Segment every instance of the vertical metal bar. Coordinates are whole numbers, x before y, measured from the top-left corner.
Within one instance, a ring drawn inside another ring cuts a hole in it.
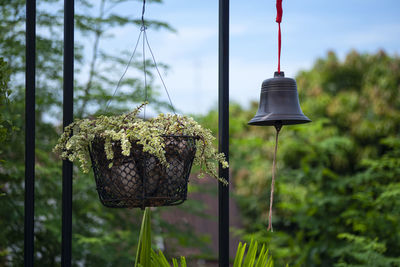
[[[73,110],[74,66],[74,0],[64,0],[64,50],[63,97],[63,126],[64,128],[73,122]],[[72,236],[72,189],[73,167],[71,162],[63,160],[62,179],[62,254],[61,261],[63,267],[67,267],[71,266]]]
[[[35,82],[36,82],[35,75],[36,71],[35,66],[36,60],[36,45],[35,41],[36,37],[36,0],[26,0],[26,72],[25,81],[26,85],[25,100],[25,184],[25,207],[24,230],[24,265],[29,267],[33,266],[34,260],[34,196],[35,174],[35,93],[36,89]]]
[[[225,154],[229,161],[229,152],[229,0],[220,0],[219,3],[219,127],[219,151]],[[229,187],[219,183],[219,267],[225,267],[229,266]],[[229,182],[229,169],[223,169],[219,165],[219,176],[224,178]]]

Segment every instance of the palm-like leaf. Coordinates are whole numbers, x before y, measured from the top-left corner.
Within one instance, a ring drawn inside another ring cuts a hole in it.
[[[233,267],[274,267],[273,261],[271,256],[268,256],[269,250],[263,245],[259,253],[258,253],[258,242],[251,239],[250,245],[247,252],[245,257],[245,253],[247,244],[246,243],[242,244],[240,241],[239,243],[235,258]]]
[[[150,208],[146,208],[143,216],[140,234],[139,237],[138,247],[136,255],[135,267],[169,267],[171,266],[168,261],[164,255],[160,250],[156,253],[151,247],[151,213]],[[185,257],[181,256],[180,259],[180,267],[188,267],[187,266]],[[179,267],[178,259],[173,258],[172,261],[174,267]]]

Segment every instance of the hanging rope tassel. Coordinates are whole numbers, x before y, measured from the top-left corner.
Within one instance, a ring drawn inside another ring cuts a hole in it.
[[[273,158],[272,177],[271,185],[270,198],[269,218],[268,226],[267,231],[271,230],[271,232],[273,232],[272,223],[272,207],[273,203],[274,187],[275,183],[276,165],[276,159],[278,144],[278,139],[279,133],[282,127],[282,124],[277,124],[275,125],[276,131],[275,146]]]
[[[277,0],[276,4],[277,14],[276,21],[278,24],[278,73],[280,73],[280,66],[281,48],[281,29],[280,24],[282,20],[283,11],[282,6],[282,0]]]

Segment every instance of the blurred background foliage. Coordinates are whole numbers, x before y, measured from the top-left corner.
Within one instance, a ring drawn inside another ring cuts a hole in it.
[[[267,221],[272,157],[275,131],[273,127],[262,127],[248,126],[247,122],[254,116],[258,104],[254,102],[249,110],[236,105],[231,105],[230,122],[230,162],[237,200],[241,208],[245,227],[235,232],[248,240],[253,237],[262,242],[267,242],[279,267],[288,262],[295,266],[400,266],[400,260],[400,156],[400,57],[390,56],[381,51],[374,54],[362,54],[352,51],[341,62],[332,51],[316,61],[311,70],[303,71],[296,76],[303,112],[314,121],[309,124],[282,127],[278,151],[278,166],[273,219],[274,233],[267,232]],[[217,116],[217,112],[211,112],[202,120],[206,124]]]
[[[63,0],[39,0],[37,6],[36,117],[35,241],[35,266],[56,266],[60,264],[61,246],[61,161],[51,151],[62,130],[61,125],[62,118]],[[23,266],[24,218],[24,162],[25,52],[25,0],[14,0],[0,2],[0,57],[4,58],[0,62],[0,99],[1,103],[0,132],[0,245],[0,266]],[[99,44],[106,39],[113,37],[112,33],[115,28],[131,25],[137,26],[139,36],[141,22],[139,18],[124,17],[114,12],[115,7],[130,0],[108,0],[94,1],[78,0],[76,4],[76,15],[74,113],[75,118],[85,117],[100,113],[105,113],[106,104],[111,98],[116,85],[128,62],[131,51],[123,52],[104,49]],[[73,266],[127,266],[132,264],[134,260],[142,212],[138,210],[122,210],[105,208],[99,202],[92,174],[88,177],[74,168],[73,201],[73,237],[72,244]],[[126,112],[144,100],[144,91],[142,78],[127,74],[121,84],[121,88],[107,110],[108,114]],[[162,227],[154,228],[154,236],[162,241],[166,233],[180,245],[204,247],[205,239],[191,234],[191,229],[170,224],[160,219]],[[146,70],[149,100],[155,110],[168,110],[169,105],[157,100],[158,91],[154,84],[155,75],[153,63],[148,59]],[[174,31],[166,22],[147,20],[148,29]],[[142,72],[141,54],[137,53],[131,68]],[[199,204],[191,202],[186,205],[188,210],[198,210]],[[147,3],[162,3],[158,0],[154,0]],[[160,62],[159,68],[166,68]],[[154,217],[159,217],[156,210]]]
[[[246,124],[255,114],[258,103],[252,103],[248,109],[232,103],[230,117],[230,161],[234,190],[233,195],[241,209],[243,228],[233,231],[247,241],[253,239],[268,244],[278,267],[290,262],[292,266],[400,266],[400,96],[400,58],[380,51],[375,54],[360,54],[352,50],[342,62],[333,51],[316,61],[312,69],[300,72],[297,77],[301,105],[304,112],[313,122],[309,124],[284,127],[281,133],[278,154],[278,170],[274,208],[274,233],[266,232],[274,135],[274,129],[270,127],[251,127]],[[39,266],[56,266],[60,263],[61,240],[61,162],[51,151],[60,132],[62,89],[62,4],[57,0],[40,0],[38,9],[37,72],[35,226],[35,263]],[[8,65],[0,61],[1,116],[0,121],[0,266],[23,266],[24,162],[24,119],[25,1],[13,0],[0,3],[0,55]],[[112,38],[112,28],[127,25],[138,25],[140,21],[113,13],[110,7],[126,1],[101,0],[96,6],[93,1],[81,0],[77,2],[76,28],[78,36],[76,43],[75,117],[82,117],[103,112],[129,56],[102,50],[98,43],[105,38]],[[73,266],[126,266],[132,264],[138,236],[141,212],[136,210],[115,210],[102,207],[97,198],[93,177],[85,177],[75,169],[73,213]],[[155,210],[153,222],[161,227],[154,227],[157,244],[173,239],[182,245],[206,249],[206,238],[195,236],[189,227],[184,228],[168,224]],[[133,76],[125,79],[122,85],[132,90],[121,91],[113,101],[107,113],[121,113],[143,100],[143,80]],[[150,103],[154,103],[154,109],[167,110],[168,105],[157,100],[157,91],[153,85],[154,76],[153,67],[148,61]],[[214,109],[206,115],[195,117],[205,126],[217,133],[217,113]],[[201,214],[202,204],[191,200],[181,206],[186,210]],[[148,27],[162,30],[173,30],[166,22],[148,21]],[[91,53],[83,53],[83,47],[91,47]],[[133,68],[141,69],[139,62]]]

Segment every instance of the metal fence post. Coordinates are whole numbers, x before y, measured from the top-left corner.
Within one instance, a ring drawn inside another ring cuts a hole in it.
[[[219,3],[219,98],[219,147],[219,151],[225,154],[229,161],[229,0],[220,0]],[[229,266],[229,187],[219,183],[219,267],[225,267]],[[222,169],[220,165],[219,170],[219,176],[224,178],[229,182],[229,169]]]
[[[73,122],[73,99],[74,77],[74,0],[64,0],[64,57],[63,90],[63,126],[64,128]],[[72,242],[72,189],[73,167],[71,162],[64,160],[62,170],[62,249],[61,263],[63,267],[67,267],[71,266]]]
[[[34,197],[35,175],[35,101],[36,81],[35,77],[36,71],[35,65],[36,61],[36,0],[26,0],[26,68],[25,83],[26,87],[25,96],[25,176],[25,196],[24,211],[25,215],[24,220],[24,265],[28,267],[33,266],[34,260]]]

